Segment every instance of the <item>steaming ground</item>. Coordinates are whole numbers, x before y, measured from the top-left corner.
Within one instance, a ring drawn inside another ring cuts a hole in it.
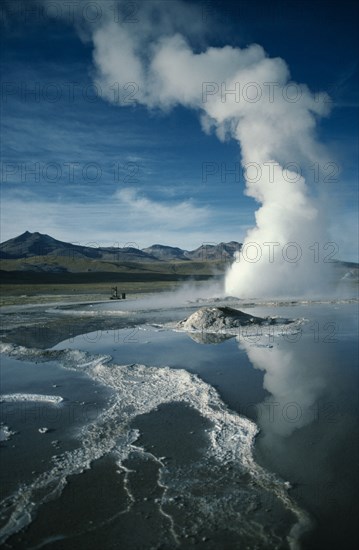
[[[6,343],[2,343],[2,441],[5,471],[9,472],[2,502],[2,539],[16,548],[72,548],[109,548],[120,542],[127,548],[174,547],[238,548],[238,542],[251,548],[295,548],[325,541],[327,549],[339,539],[317,526],[315,519],[333,524],[337,532],[353,533],[353,495],[334,466],[344,448],[347,471],[354,471],[347,443],[351,419],[350,408],[336,420],[338,447],[333,443],[333,422],[327,422],[327,403],[337,403],[336,391],[347,394],[345,403],[352,406],[353,379],[336,378],[335,352],[340,353],[340,367],[349,362],[355,327],[356,298],[337,300],[265,300],[247,301],[221,295],[218,286],[207,287],[198,298],[199,287],[194,284],[174,293],[149,296],[136,300],[84,304],[4,308],[2,313]],[[243,333],[230,327],[229,340],[216,330],[209,339],[202,329],[195,334],[173,331],[177,324],[201,309],[228,313],[229,308],[244,311],[243,319],[276,319],[275,332],[268,332],[269,323],[257,326],[262,330]],[[325,480],[331,479],[332,455],[338,495],[346,494],[346,520],[335,518],[337,506],[330,507]],[[314,479],[322,483],[323,501],[318,502],[312,492]],[[64,338],[63,323],[78,329]],[[346,546],[350,548],[348,535],[340,535]],[[294,322],[297,330],[283,330]],[[308,465],[308,448],[314,471]],[[54,342],[55,324],[60,328]],[[323,453],[327,456],[326,467],[322,463]]]

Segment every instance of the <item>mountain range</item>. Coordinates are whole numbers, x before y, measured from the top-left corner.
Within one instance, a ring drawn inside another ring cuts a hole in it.
[[[120,264],[156,264],[172,262],[178,263],[205,262],[223,263],[232,259],[235,252],[240,250],[241,244],[235,241],[216,244],[206,243],[194,250],[186,250],[176,247],[158,244],[142,249],[134,247],[107,247],[84,245],[63,242],[45,234],[28,231],[14,238],[0,244],[0,257],[2,261],[2,269],[7,270],[48,271],[90,271],[92,266],[95,271],[113,269]]]

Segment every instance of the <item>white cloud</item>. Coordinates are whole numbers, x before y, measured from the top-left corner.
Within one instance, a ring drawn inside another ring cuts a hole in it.
[[[126,215],[133,224],[134,228],[143,225],[151,227],[156,226],[173,230],[176,229],[187,229],[195,227],[200,227],[208,221],[210,213],[208,207],[200,207],[196,206],[189,200],[181,202],[157,202],[145,197],[137,188],[125,188],[116,192],[115,197],[121,206],[126,208]]]
[[[58,200],[40,199],[28,192],[25,196],[14,194],[3,198],[1,206],[1,242],[12,238],[26,231],[46,233],[60,240],[85,244],[89,242],[96,243],[100,246],[110,246],[114,244],[122,246],[130,242],[141,248],[157,243],[181,247],[185,249],[195,249],[203,243],[234,240],[238,234],[238,226],[234,232],[233,225],[224,226],[218,219],[218,212],[207,207],[201,207],[190,201],[176,202],[158,202],[145,196],[135,189],[128,188],[120,190],[106,201],[93,202]]]

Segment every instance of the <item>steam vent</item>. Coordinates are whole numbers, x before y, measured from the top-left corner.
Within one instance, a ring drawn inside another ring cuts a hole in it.
[[[225,306],[223,307],[203,307],[195,312],[186,319],[181,321],[177,325],[177,327],[188,331],[206,331],[210,332],[223,331],[253,324],[258,325],[264,325],[273,324],[274,320],[270,318],[264,318],[256,317],[230,307]]]

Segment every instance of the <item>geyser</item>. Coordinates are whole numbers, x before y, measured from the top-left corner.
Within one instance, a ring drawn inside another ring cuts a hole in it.
[[[237,141],[240,147],[246,182],[246,193],[260,204],[255,216],[257,225],[245,236],[243,252],[236,259],[226,277],[226,293],[242,297],[272,297],[282,295],[294,296],[323,291],[323,279],[326,266],[323,255],[315,257],[315,247],[322,252],[329,242],[322,215],[311,194],[304,175],[309,166],[323,167],[328,160],[315,137],[316,118],[328,114],[328,97],[324,94],[314,94],[304,85],[292,82],[286,62],[280,58],[270,58],[259,44],[254,44],[242,49],[229,46],[204,48],[203,44],[208,28],[200,7],[177,1],[161,2],[155,0],[136,4],[136,30],[123,18],[115,16],[109,2],[101,2],[101,18],[80,25],[81,35],[93,41],[93,57],[96,70],[95,81],[108,101],[121,106],[144,105],[150,109],[157,108],[167,111],[178,105],[198,110],[203,130],[208,133],[214,131],[221,140],[231,137]],[[74,9],[82,10],[80,1]],[[253,256],[255,246],[258,254]],[[121,1],[118,9],[121,14]]]

